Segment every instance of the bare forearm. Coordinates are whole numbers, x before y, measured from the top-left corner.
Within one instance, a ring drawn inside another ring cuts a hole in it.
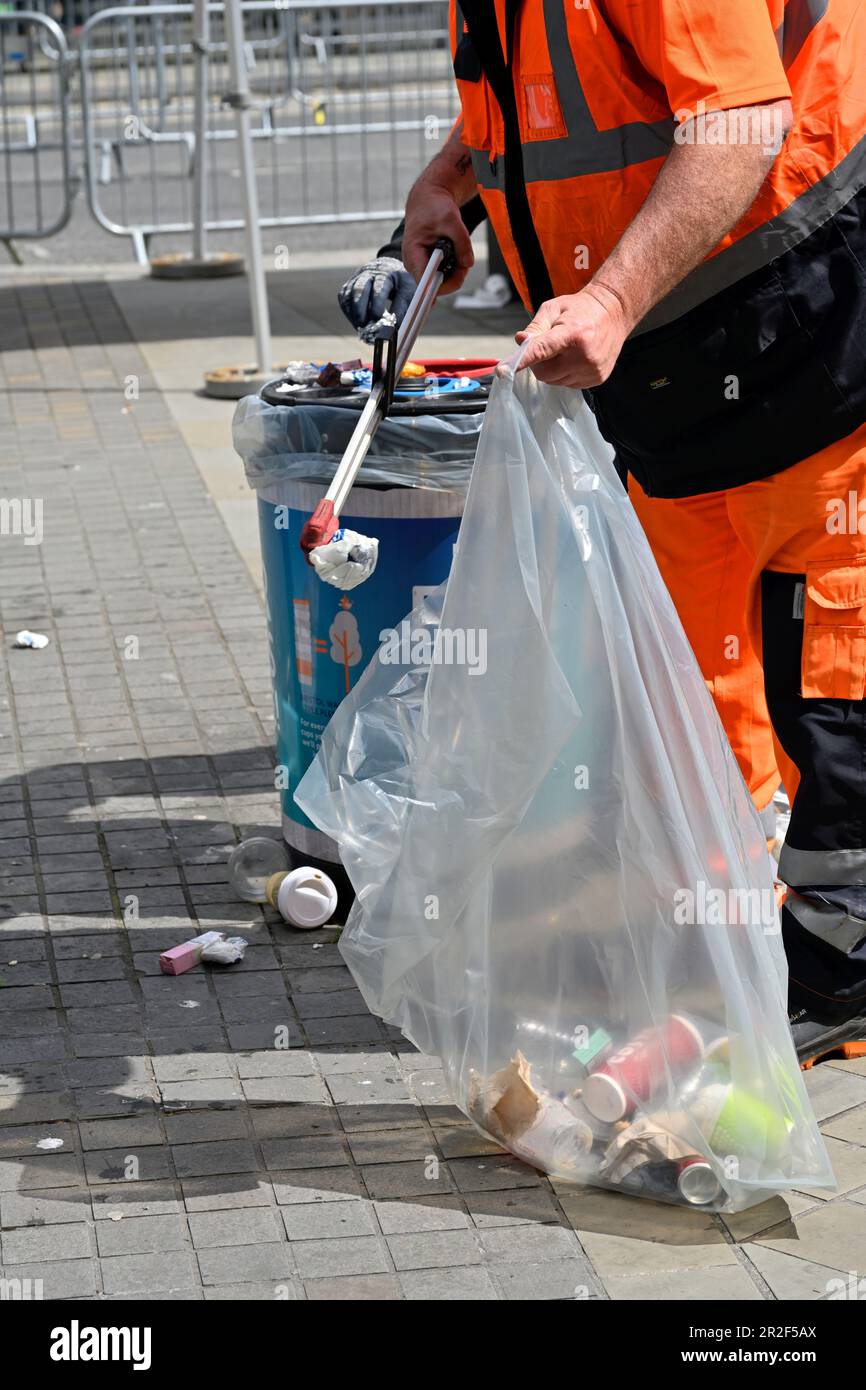
[[[416,193],[431,187],[447,192],[461,205],[469,201],[477,193],[477,184],[473,173],[470,152],[462,142],[462,117],[442,148],[437,153],[419,177],[409,194],[410,202]]]
[[[470,232],[463,221],[461,209],[476,196],[477,186],[472,170],[470,153],[461,142],[462,118],[443,146],[414,184],[407,199],[402,251],[403,262],[417,281],[421,277],[429,257],[431,247],[442,238],[448,238],[454,246],[456,265],[443,286],[442,293],[449,293],[459,289],[474,261]]]
[[[675,144],[644,205],[588,287],[604,298],[613,294],[621,305],[628,328],[631,332],[644,316],[701,262],[751,207],[778,154],[758,142],[711,144],[698,142]],[[790,103],[777,103],[771,110],[778,111],[780,133],[784,136],[790,127]],[[748,127],[749,108],[730,116],[742,115],[744,129]]]
[[[763,113],[776,127],[772,149],[764,139],[714,144],[698,138],[694,143],[675,143],[645,203],[603,265],[582,291],[544,302],[527,328],[516,335],[517,343],[527,343],[519,362],[546,383],[586,389],[605,383],[613,372],[627,337],[653,307],[701,262],[752,206],[790,128],[792,114],[789,102],[778,102],[730,113],[736,130],[749,129],[751,112]],[[693,129],[706,131],[705,118],[698,119]]]

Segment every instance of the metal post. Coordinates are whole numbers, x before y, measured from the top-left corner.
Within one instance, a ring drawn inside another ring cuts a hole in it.
[[[245,222],[247,266],[250,289],[250,299],[258,369],[264,374],[271,371],[271,334],[259,224],[259,211],[250,116],[250,93],[244,46],[241,0],[225,0],[224,13],[232,91],[227,99],[235,111]]]
[[[208,0],[194,0],[194,128],[195,132],[193,204],[193,235],[192,252],[195,260],[205,261],[207,253],[207,235],[206,231],[207,211],[207,148],[208,54],[210,38],[210,28]]]
[[[152,277],[174,279],[219,277],[242,273],[244,268],[243,256],[233,252],[207,252],[208,108],[208,82],[210,47],[210,16],[208,0],[193,0],[193,18],[194,132],[182,132],[182,138],[187,138],[192,152],[190,172],[192,183],[192,248],[190,253],[168,253],[151,259],[149,263]],[[161,31],[156,34],[156,48],[161,55],[163,47]]]

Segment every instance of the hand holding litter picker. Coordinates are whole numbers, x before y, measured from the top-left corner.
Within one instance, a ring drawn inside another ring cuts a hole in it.
[[[392,402],[394,387],[408,359],[446,276],[451,273],[455,262],[454,246],[444,237],[435,246],[399,330],[395,324],[383,330],[375,342],[371,391],[330,487],[302,529],[300,543],[308,558],[323,578],[329,578],[321,561],[324,557],[314,557],[314,551],[333,543],[340,529],[339,516],[366,456],[381,420],[386,417]],[[366,539],[347,532],[348,552],[338,556],[340,575],[336,576],[337,587],[350,587],[368,577],[376,563],[378,545],[367,541],[365,554],[354,560],[351,544],[362,547]],[[345,582],[353,562],[361,573],[350,583]]]

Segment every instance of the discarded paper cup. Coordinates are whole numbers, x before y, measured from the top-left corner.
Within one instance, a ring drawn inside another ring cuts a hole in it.
[[[769,1106],[761,1099],[731,1084],[714,1083],[699,1091],[693,1103],[692,1112],[716,1153],[724,1155],[747,1155],[764,1160],[774,1160],[785,1150],[793,1125],[792,1119]]]
[[[681,1015],[673,1015],[659,1028],[645,1030],[607,1057],[601,1067],[590,1075],[583,1087],[582,1098],[587,1107],[598,1119],[613,1122],[630,1116],[640,1102],[647,1101],[663,1088],[669,1074],[675,1079],[686,1074],[703,1057],[703,1043],[697,1027]]]
[[[287,873],[277,873],[270,878],[267,885],[267,899],[280,913],[285,920],[298,928],[310,929],[322,926],[330,920],[337,906],[337,890],[332,880],[321,871],[310,867],[299,867]]]

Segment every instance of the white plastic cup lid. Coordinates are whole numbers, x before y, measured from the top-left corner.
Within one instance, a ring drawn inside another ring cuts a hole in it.
[[[277,894],[277,907],[284,919],[299,928],[308,929],[319,927],[328,922],[336,909],[338,894],[333,881],[320,870],[304,866],[296,869],[287,874],[280,885]]]

